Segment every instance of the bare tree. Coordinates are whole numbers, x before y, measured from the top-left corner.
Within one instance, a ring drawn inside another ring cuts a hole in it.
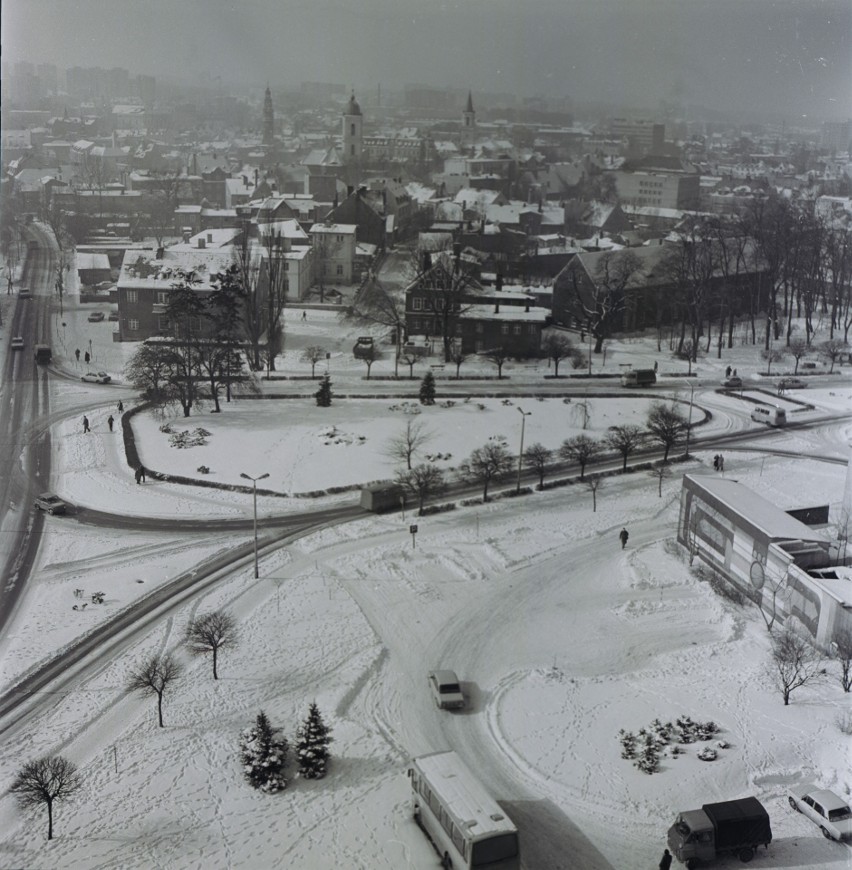
[[[831,654],[832,658],[839,662],[841,669],[841,684],[844,692],[849,693],[852,688],[852,629],[846,628],[837,633],[831,645]]]
[[[494,441],[474,450],[469,459],[460,466],[459,473],[464,480],[483,484],[483,501],[487,501],[489,484],[493,481],[497,482],[505,477],[513,470],[515,460],[502,441]]]
[[[596,512],[596,503],[597,493],[600,488],[602,483],[602,479],[600,475],[593,475],[585,479],[584,484],[588,490],[593,494],[593,512]]]
[[[44,804],[48,812],[48,840],[53,839],[53,804],[70,798],[82,787],[82,781],[74,764],[61,756],[41,758],[26,764],[18,773],[10,788],[11,792],[22,806],[26,807]]]
[[[645,434],[640,427],[635,425],[626,424],[612,427],[603,438],[607,447],[620,454],[623,460],[622,470],[626,472],[628,457],[637,450],[644,440]]]
[[[417,363],[421,360],[421,355],[419,351],[411,349],[397,352],[397,360],[401,360],[405,364],[409,366],[409,377],[413,379],[413,365]]]
[[[776,687],[781,692],[785,706],[789,705],[790,697],[793,691],[821,679],[825,672],[821,655],[807,639],[795,632],[788,626],[780,635],[776,635],[773,639],[770,674]]]
[[[212,653],[213,672],[214,680],[218,680],[218,654],[220,649],[236,645],[238,636],[235,620],[231,615],[223,611],[214,611],[191,620],[186,629],[185,642],[189,650],[194,654],[201,654]]]
[[[261,256],[249,237],[249,228],[247,224],[243,226],[239,241],[235,248],[235,260],[238,271],[239,281],[242,287],[244,302],[243,308],[244,332],[249,345],[249,364],[255,372],[261,369],[261,346],[262,338],[267,329],[268,307],[266,298],[267,282],[261,279]]]
[[[397,472],[396,478],[398,483],[418,500],[418,513],[422,514],[424,504],[427,498],[442,493],[446,487],[443,471],[433,464],[422,463],[408,469]]]
[[[584,396],[584,397],[572,403],[571,412],[572,416],[579,421],[582,429],[585,430],[588,428],[591,418],[592,404],[590,400]]]
[[[467,358],[466,354],[462,352],[460,344],[453,346],[450,356],[450,361],[456,365],[456,378],[460,378],[460,367]]]
[[[374,362],[383,358],[384,354],[375,343],[370,345],[360,348],[356,357],[364,362],[367,367],[367,379],[370,379],[371,369]]]
[[[585,468],[588,463],[600,450],[600,443],[585,435],[580,435],[565,440],[559,449],[560,456],[565,460],[575,462],[580,465],[580,479],[584,481]]]
[[[669,406],[661,402],[654,402],[649,410],[646,427],[654,439],[660,442],[664,449],[664,462],[668,461],[669,451],[685,433],[688,427],[688,422],[674,405]]]
[[[575,369],[584,363],[582,352],[577,349],[567,335],[556,332],[551,332],[544,337],[541,343],[541,351],[546,358],[554,363],[554,376],[558,377],[559,364],[564,359],[570,359]]]
[[[801,338],[793,338],[788,341],[786,349],[786,353],[793,357],[795,361],[794,374],[797,374],[800,361],[807,353],[809,349],[807,342]]]
[[[820,344],[820,352],[822,356],[830,362],[830,373],[833,373],[834,367],[837,361],[841,359],[844,352],[848,351],[848,345],[844,342],[838,339],[828,339]]]
[[[395,359],[395,374],[397,374],[397,366],[405,328],[405,302],[404,295],[388,290],[377,278],[370,278],[358,290],[351,305],[342,312],[343,318],[349,322],[364,326],[380,325],[393,330],[396,350]]]
[[[497,367],[498,373],[498,379],[502,379],[502,370],[503,366],[509,357],[509,353],[506,348],[499,346],[481,352],[481,357],[491,362]]]
[[[671,476],[671,471],[669,466],[662,463],[661,465],[655,466],[649,473],[658,480],[658,497],[662,497],[662,482]]]
[[[301,361],[310,363],[312,368],[312,380],[315,376],[315,368],[316,364],[326,357],[326,349],[320,346],[313,345],[304,349],[301,355]]]
[[[163,696],[168,686],[180,678],[182,671],[181,666],[169,655],[153,655],[138,668],[130,672],[127,684],[127,688],[131,691],[139,692],[144,696],[156,695],[158,703],[158,713],[159,727],[164,727],[162,711]]]
[[[544,477],[546,468],[552,461],[553,455],[553,451],[545,447],[539,443],[533,443],[524,452],[523,460],[525,465],[534,469],[539,476],[539,489],[543,489]]]
[[[773,362],[778,362],[782,360],[784,356],[783,350],[773,348],[763,349],[761,356],[767,363],[767,374],[771,374],[771,366]]]
[[[408,419],[403,431],[389,440],[386,446],[386,454],[396,461],[405,462],[408,470],[412,470],[412,461],[414,454],[433,436],[425,428],[422,422]]]

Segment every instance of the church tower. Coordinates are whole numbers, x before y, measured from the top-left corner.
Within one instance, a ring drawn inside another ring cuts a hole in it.
[[[360,107],[355,98],[353,91],[345,109],[342,120],[343,160],[344,164],[356,164],[361,161],[363,144],[363,119]]]
[[[274,143],[274,113],[270,88],[268,84],[265,93],[263,112],[263,145],[270,148]]]
[[[460,141],[462,146],[469,146],[473,144],[476,136],[476,114],[473,105],[471,92],[469,91],[465,108],[463,113],[461,133]]]

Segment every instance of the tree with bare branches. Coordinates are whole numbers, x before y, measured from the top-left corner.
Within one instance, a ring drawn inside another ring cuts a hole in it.
[[[304,349],[301,355],[301,361],[311,363],[312,371],[311,377],[315,379],[315,367],[317,363],[326,358],[326,351],[324,347],[313,345]]]
[[[370,379],[371,372],[371,368],[374,362],[384,358],[384,355],[380,348],[374,343],[372,344],[363,346],[359,348],[356,358],[364,362],[367,367],[367,379]]]
[[[600,452],[600,443],[586,435],[579,435],[564,441],[559,449],[559,454],[564,460],[577,463],[580,467],[580,479],[584,481],[585,469],[589,461]]]
[[[844,692],[849,693],[852,689],[852,629],[846,628],[836,634],[834,639],[830,646],[831,652],[831,657],[840,664],[841,672],[841,684]]]
[[[761,355],[762,359],[767,362],[767,375],[771,374],[771,367],[773,362],[780,362],[784,357],[784,351],[773,347],[762,350]]]
[[[669,451],[686,432],[688,428],[688,422],[677,407],[660,402],[656,402],[651,405],[647,418],[646,426],[652,437],[664,447],[664,462],[668,461]]]
[[[61,756],[54,756],[41,758],[26,764],[18,773],[9,790],[23,807],[45,805],[48,813],[48,840],[53,839],[53,808],[54,804],[71,798],[82,786],[82,781],[74,764]]]
[[[583,354],[573,343],[569,337],[563,333],[551,332],[544,336],[541,343],[541,351],[545,358],[554,363],[554,376],[559,377],[559,365],[562,360],[567,359],[571,360],[573,367],[578,368],[585,363]]]
[[[585,487],[593,494],[593,512],[596,512],[596,505],[597,495],[602,483],[602,477],[599,475],[592,475],[585,479],[584,482]]]
[[[167,688],[179,679],[182,673],[182,667],[169,655],[156,654],[144,661],[142,665],[130,672],[127,683],[127,688],[144,696],[157,695],[159,727],[164,728],[162,708],[164,695]]]
[[[822,657],[811,642],[788,626],[782,633],[773,638],[771,658],[769,669],[775,687],[781,692],[785,706],[789,705],[790,697],[793,691],[821,679],[825,673]]]
[[[213,674],[214,680],[218,680],[218,655],[220,650],[227,647],[235,646],[238,640],[238,635],[235,620],[231,615],[223,611],[215,611],[192,619],[187,626],[185,634],[185,642],[191,653],[198,655],[212,653]]]
[[[548,465],[552,462],[554,452],[540,443],[530,444],[524,452],[523,459],[524,464],[533,469],[539,476],[539,489],[543,489],[545,471]]]
[[[396,477],[397,482],[402,486],[404,490],[417,499],[418,505],[418,513],[422,514],[425,501],[430,497],[438,495],[445,490],[446,486],[443,471],[435,465],[430,463],[422,463],[408,469],[398,471]]]
[[[645,434],[639,426],[629,424],[613,426],[604,437],[604,442],[608,448],[620,454],[623,460],[622,470],[627,471],[627,461],[630,455],[640,447],[645,438]]]
[[[662,497],[662,485],[664,481],[671,476],[671,471],[669,465],[661,464],[654,467],[649,473],[651,476],[656,478],[658,482],[658,497]]]
[[[830,373],[833,373],[834,367],[837,361],[842,359],[843,354],[848,351],[848,345],[844,342],[838,339],[829,339],[821,343],[819,350],[821,355],[830,362]]]
[[[395,375],[399,373],[397,369],[405,328],[405,303],[404,294],[392,291],[385,286],[375,277],[369,279],[358,289],[350,306],[343,310],[342,317],[348,322],[363,326],[382,326],[393,330],[396,351],[395,358]]]
[[[469,458],[459,467],[459,473],[462,479],[483,484],[483,501],[487,501],[489,485],[492,481],[497,482],[504,478],[513,470],[515,462],[514,458],[503,442],[504,441],[492,441],[481,447],[474,450]]]
[[[487,360],[495,365],[498,371],[498,379],[502,379],[502,370],[503,366],[509,357],[509,353],[507,349],[501,346],[497,346],[484,351],[480,354],[482,358]]]
[[[414,456],[428,441],[433,436],[425,427],[423,423],[419,421],[408,419],[404,429],[397,435],[389,439],[386,446],[386,454],[395,461],[404,462],[408,470],[412,470],[412,460]]]

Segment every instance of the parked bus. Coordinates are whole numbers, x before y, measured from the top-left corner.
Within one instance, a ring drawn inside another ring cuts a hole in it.
[[[652,369],[637,369],[625,372],[621,376],[621,384],[626,387],[637,386],[648,386],[656,383],[656,372]]]
[[[752,420],[775,427],[785,427],[787,422],[785,410],[776,406],[758,405],[752,410],[751,415]]]
[[[416,819],[439,853],[444,867],[484,870],[521,870],[518,832],[513,823],[454,751],[429,754],[414,760],[408,772],[414,793],[414,813]]]

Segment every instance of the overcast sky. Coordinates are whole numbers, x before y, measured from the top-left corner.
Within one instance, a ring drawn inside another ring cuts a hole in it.
[[[185,77],[193,81],[212,76],[296,88],[301,81],[328,81],[368,88],[396,89],[409,82],[479,91],[568,96],[579,103],[589,100],[654,106],[663,98],[722,109],[770,111],[789,117],[852,117],[852,2],[848,0],[423,0],[52,0],[2,0],[3,60],[53,61],[58,66],[122,66],[135,73]]]

